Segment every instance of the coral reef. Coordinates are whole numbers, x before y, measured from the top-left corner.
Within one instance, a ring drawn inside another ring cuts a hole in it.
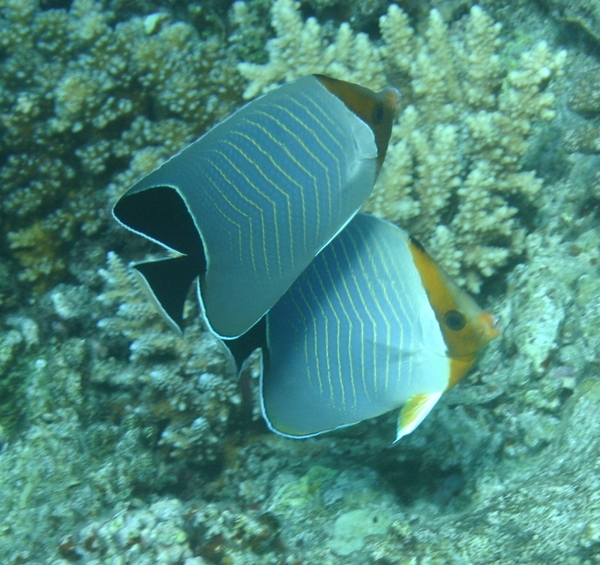
[[[50,565],[65,565],[70,562],[83,559],[90,565],[105,563],[121,563],[125,565],[157,564],[162,565],[208,565],[212,563],[227,563],[267,565],[272,558],[272,552],[261,558],[276,543],[279,525],[266,514],[235,512],[214,504],[198,503],[186,506],[176,499],[162,499],[147,507],[124,509],[112,518],[95,521],[75,534],[65,537],[60,546],[60,552],[65,558],[52,561]],[[242,551],[241,547],[254,549],[255,553]]]
[[[162,565],[204,565],[205,561],[199,557],[193,558],[184,528],[185,510],[177,499],[166,499],[154,503],[146,509],[124,510],[108,521],[99,521],[86,526],[77,537],[69,536],[61,541],[60,551],[66,558],[77,559],[85,557],[88,564],[117,561],[129,564],[155,563]]]
[[[528,466],[499,467],[492,454],[497,445],[487,445],[478,452],[477,475],[463,476],[455,465],[468,462],[468,449],[444,471],[446,453],[434,456],[448,436],[439,437],[439,421],[433,427],[426,423],[433,445],[409,440],[408,451],[397,460],[399,449],[375,459],[361,440],[340,434],[335,441],[311,440],[286,448],[280,439],[269,435],[237,451],[236,465],[219,480],[217,498],[211,502],[200,499],[185,505],[174,499],[161,499],[145,506],[125,508],[111,518],[97,519],[62,540],[61,552],[72,559],[51,561],[51,565],[64,565],[76,558],[95,565],[103,558],[134,565],[150,562],[196,564],[228,563],[266,565],[272,563],[375,564],[461,561],[475,564],[527,562],[593,563],[600,549],[597,518],[598,508],[597,438],[590,442],[589,426],[596,426],[600,397],[597,382],[588,380],[570,403],[569,415],[553,444],[541,457],[529,459]],[[477,422],[472,430],[489,444],[491,431]],[[447,411],[445,421],[453,423],[465,417]],[[566,448],[573,458],[568,460],[562,455]]]
[[[565,23],[579,28],[589,34],[597,43],[600,39],[600,6],[596,1],[589,2],[582,0],[543,0],[542,4],[546,5],[552,16]]]
[[[22,264],[19,278],[34,283],[38,292],[47,289],[66,273],[68,253],[77,237],[90,237],[107,227],[109,203],[135,179],[151,169],[231,111],[238,100],[239,79],[235,72],[233,55],[215,32],[202,37],[190,23],[173,20],[168,12],[124,18],[124,14],[106,9],[100,1],[76,0],[67,8],[42,9],[36,0],[7,0],[0,21],[1,86],[0,107],[2,169],[0,173],[0,220],[3,238],[8,237],[9,247]]]
[[[265,65],[243,62],[238,65],[239,72],[250,82],[243,94],[245,98],[251,98],[277,85],[311,73],[319,72],[337,78],[369,86],[376,90],[386,85],[383,62],[377,47],[370,42],[368,36],[363,33],[355,34],[348,23],[343,23],[337,32],[335,41],[326,44],[321,28],[315,18],[310,18],[304,22],[298,9],[299,5],[292,0],[275,0],[272,9],[272,25],[278,35],[266,43],[270,61]],[[248,16],[248,8],[244,2],[235,2],[235,18],[241,28]]]
[[[67,3],[3,0],[0,18],[0,484],[0,556],[10,565],[126,564],[237,565],[468,563],[556,563],[591,565],[600,561],[598,429],[600,336],[600,200],[597,55],[570,44],[568,69],[553,22],[535,3],[519,4],[519,13],[489,3],[469,10],[459,1],[437,12],[405,2],[407,12],[377,0],[362,3],[313,0],[298,5],[288,0],[219,3],[77,0]],[[470,376],[446,394],[417,432],[390,448],[393,414],[303,442],[268,434],[260,420],[256,379],[236,381],[227,351],[201,327],[194,299],[186,305],[184,339],[170,332],[137,284],[125,261],[148,258],[148,251],[114,227],[108,213],[115,198],[134,181],[240,104],[245,84],[248,96],[295,77],[297,73],[321,71],[379,88],[390,81],[400,87],[406,106],[398,118],[387,164],[368,208],[410,228],[472,289],[506,264],[505,277],[492,278],[482,299],[499,316],[504,335],[492,343]],[[502,30],[487,13],[506,16]]]
[[[394,3],[380,19],[382,46],[372,43],[364,32],[355,34],[347,23],[340,26],[333,41],[328,41],[315,18],[303,21],[293,0],[278,0],[273,4],[272,23],[278,36],[267,43],[268,64],[239,63],[240,72],[250,81],[244,95],[249,98],[277,84],[311,72],[319,72],[379,89],[389,80],[400,87],[407,104],[394,129],[384,168],[365,210],[400,224],[420,239],[451,275],[477,293],[484,279],[522,253],[526,231],[519,214],[518,200],[532,204],[543,183],[532,171],[522,171],[522,163],[535,122],[554,118],[554,95],[547,90],[548,80],[561,72],[567,52],[553,53],[545,42],[539,42],[515,61],[502,53],[501,28],[478,5],[472,8],[468,17],[453,26],[448,26],[438,11],[432,9],[424,35],[415,34],[406,14]]]
[[[99,515],[103,509],[128,501],[135,493],[156,492],[183,489],[178,483],[193,472],[201,474],[189,483],[206,482],[211,466],[220,467],[227,445],[226,439],[238,421],[241,398],[233,372],[222,344],[199,327],[197,312],[189,312],[186,340],[174,335],[160,318],[135,281],[132,274],[114,254],[109,254],[107,268],[100,271],[105,290],[97,297],[84,286],[57,285],[35,310],[35,319],[22,316],[6,316],[1,323],[8,329],[0,331],[0,375],[2,379],[0,410],[0,440],[2,444],[0,480],[3,490],[0,553],[24,562],[33,555],[53,553],[58,546],[58,532],[73,531],[78,520]],[[21,547],[25,536],[34,542],[28,551]]]
[[[576,114],[570,121],[569,127],[564,135],[564,141],[565,149],[570,153],[581,153],[595,155],[600,154],[600,64],[595,61],[585,60],[586,77],[581,77],[573,83],[569,98],[569,106]]]
[[[98,324],[108,338],[125,338],[129,344],[129,367],[93,375],[92,381],[133,390],[140,389],[135,405],[128,406],[144,426],[161,427],[157,445],[171,458],[183,458],[188,463],[213,461],[222,454],[222,439],[226,434],[231,417],[241,402],[234,375],[235,369],[228,357],[228,352],[221,342],[201,327],[197,312],[187,313],[194,321],[189,320],[184,339],[172,332],[160,318],[146,295],[139,287],[133,275],[113,252],[108,254],[108,269],[100,271],[107,282],[107,289],[99,297],[100,301],[117,309],[116,316],[101,319]]]

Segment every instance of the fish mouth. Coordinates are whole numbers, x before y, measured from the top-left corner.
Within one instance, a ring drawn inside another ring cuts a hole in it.
[[[481,334],[484,339],[488,342],[492,340],[501,335],[502,331],[500,324],[499,318],[488,312],[485,312],[477,318],[481,328]]]

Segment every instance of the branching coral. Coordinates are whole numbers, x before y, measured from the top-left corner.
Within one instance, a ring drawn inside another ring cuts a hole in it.
[[[79,234],[92,235],[105,226],[112,198],[132,182],[185,145],[215,121],[230,113],[240,96],[233,55],[219,36],[206,29],[203,36],[189,23],[172,21],[170,14],[163,13],[132,17],[106,8],[101,1],[75,0],[68,9],[41,9],[36,0],[8,0],[0,17],[0,125],[3,131],[0,140],[0,221],[4,238],[8,234],[11,249],[24,267],[20,278],[34,282],[41,291],[63,276],[67,262],[56,257],[64,256]],[[138,149],[145,151],[145,158],[137,156]]]
[[[30,315],[0,313],[0,480],[3,495],[0,501],[0,553],[10,562],[63,562],[49,559],[59,547],[59,539],[78,525],[138,496],[174,487],[186,475],[185,489],[192,482],[206,482],[210,473],[205,472],[222,456],[228,431],[234,424],[240,401],[237,383],[216,340],[202,331],[194,314],[195,324],[188,320],[187,340],[177,337],[162,321],[137,285],[129,269],[112,253],[105,268],[97,278],[98,285],[105,283],[99,300],[94,301],[95,292],[85,285],[59,285],[39,299]]]
[[[108,254],[108,268],[99,271],[106,282],[106,290],[99,298],[104,305],[116,308],[116,315],[100,320],[99,326],[106,339],[123,338],[128,342],[131,363],[118,369],[98,372],[93,378],[133,392],[141,387],[141,391],[135,402],[135,414],[142,420],[141,425],[162,425],[158,444],[171,457],[185,457],[187,461],[213,460],[222,452],[220,441],[241,400],[235,379],[233,366],[229,364],[226,350],[222,343],[202,328],[197,314],[189,311],[185,340],[178,336],[161,320],[145,293],[140,289],[133,274],[113,252]]]
[[[251,98],[258,94],[276,86],[280,83],[292,80],[311,73],[318,72],[346,80],[371,86],[375,89],[383,87],[386,83],[382,58],[377,48],[371,44],[366,34],[354,34],[348,23],[341,24],[334,42],[326,43],[320,26],[314,17],[303,22],[296,3],[292,0],[275,0],[272,9],[272,24],[278,36],[267,43],[270,61],[267,65],[242,62],[238,67],[243,76],[250,81],[244,93],[244,98]],[[236,2],[236,17],[241,20],[245,12],[244,2]]]
[[[394,129],[384,168],[365,210],[398,223],[419,237],[450,273],[473,291],[478,291],[482,281],[523,251],[525,229],[520,221],[518,205],[512,204],[516,197],[532,203],[543,182],[531,171],[521,171],[521,160],[527,149],[535,121],[553,118],[554,95],[546,89],[550,77],[560,72],[566,52],[553,53],[545,42],[540,42],[524,53],[518,61],[511,61],[503,52],[500,24],[496,23],[478,6],[474,6],[467,17],[451,26],[444,22],[439,12],[432,9],[424,35],[420,36],[410,27],[407,15],[394,3],[380,19],[381,45],[374,44],[363,34],[354,34],[347,24],[341,24],[334,42],[328,42],[319,24],[312,18],[302,21],[297,4],[291,0],[275,0],[271,20],[278,36],[267,43],[270,61],[265,65],[241,63],[238,70],[250,81],[244,95],[249,97],[269,89],[275,84],[311,72],[319,72],[379,89],[389,80],[401,85],[407,104]]]

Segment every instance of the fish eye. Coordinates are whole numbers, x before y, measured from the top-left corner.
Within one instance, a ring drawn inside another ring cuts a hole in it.
[[[461,312],[454,310],[450,310],[445,313],[443,319],[446,326],[451,330],[455,331],[459,331],[463,329],[466,325],[466,318]]]
[[[375,125],[379,124],[383,121],[384,117],[384,109],[383,104],[379,104],[374,107],[371,117],[371,122]]]

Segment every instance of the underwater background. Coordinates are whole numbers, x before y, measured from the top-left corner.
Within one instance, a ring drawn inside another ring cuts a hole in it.
[[[464,0],[388,1],[268,0],[187,2],[130,0],[0,0],[0,562],[10,564],[326,565],[600,563],[600,2],[555,0],[472,3]],[[163,322],[127,267],[129,262],[161,255],[160,249],[126,232],[110,217],[113,204],[132,184],[249,99],[281,83],[315,71],[377,89],[391,83],[400,90],[402,101],[385,164],[366,210],[408,229],[480,304],[498,316],[504,333],[487,347],[472,373],[445,395],[420,427],[393,447],[394,413],[312,439],[292,440],[269,433],[260,414],[256,375],[248,373],[239,383],[217,340],[201,326],[195,298],[188,301],[183,339]]]

